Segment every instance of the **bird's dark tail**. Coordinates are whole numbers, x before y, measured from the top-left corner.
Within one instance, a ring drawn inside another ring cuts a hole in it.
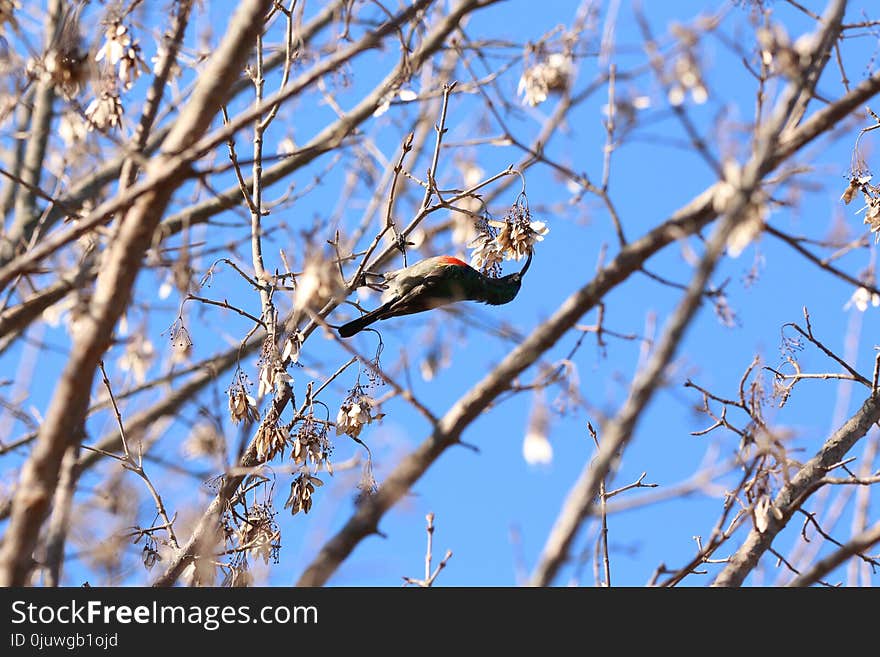
[[[389,302],[339,327],[338,332],[341,338],[348,338],[359,332],[374,322],[385,318],[384,315],[392,303]]]

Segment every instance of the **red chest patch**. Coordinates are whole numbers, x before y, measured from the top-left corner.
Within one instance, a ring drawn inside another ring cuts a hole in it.
[[[446,255],[444,256],[440,256],[440,261],[447,264],[458,266],[467,267],[467,263],[457,258],[450,256]]]

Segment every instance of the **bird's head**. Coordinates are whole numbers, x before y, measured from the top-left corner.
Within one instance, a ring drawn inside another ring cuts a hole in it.
[[[488,295],[488,303],[491,305],[499,305],[508,303],[514,299],[520,290],[523,278],[525,274],[530,266],[532,258],[532,253],[530,252],[524,265],[520,271],[494,280],[492,287]]]

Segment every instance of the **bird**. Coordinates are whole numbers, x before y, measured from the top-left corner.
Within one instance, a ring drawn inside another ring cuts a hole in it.
[[[532,254],[529,252],[526,262],[520,271],[503,277],[493,278],[482,273],[456,257],[445,255],[430,257],[403,268],[383,274],[385,290],[382,296],[383,303],[377,308],[339,327],[338,332],[341,338],[351,337],[376,321],[422,312],[459,301],[470,300],[495,305],[510,303],[518,294],[523,278],[531,263]]]

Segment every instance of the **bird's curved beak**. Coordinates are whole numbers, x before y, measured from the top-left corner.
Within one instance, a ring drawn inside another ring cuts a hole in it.
[[[525,275],[530,266],[532,259],[533,254],[531,250],[530,250],[526,261],[524,265],[520,271],[519,274],[521,278]]]

